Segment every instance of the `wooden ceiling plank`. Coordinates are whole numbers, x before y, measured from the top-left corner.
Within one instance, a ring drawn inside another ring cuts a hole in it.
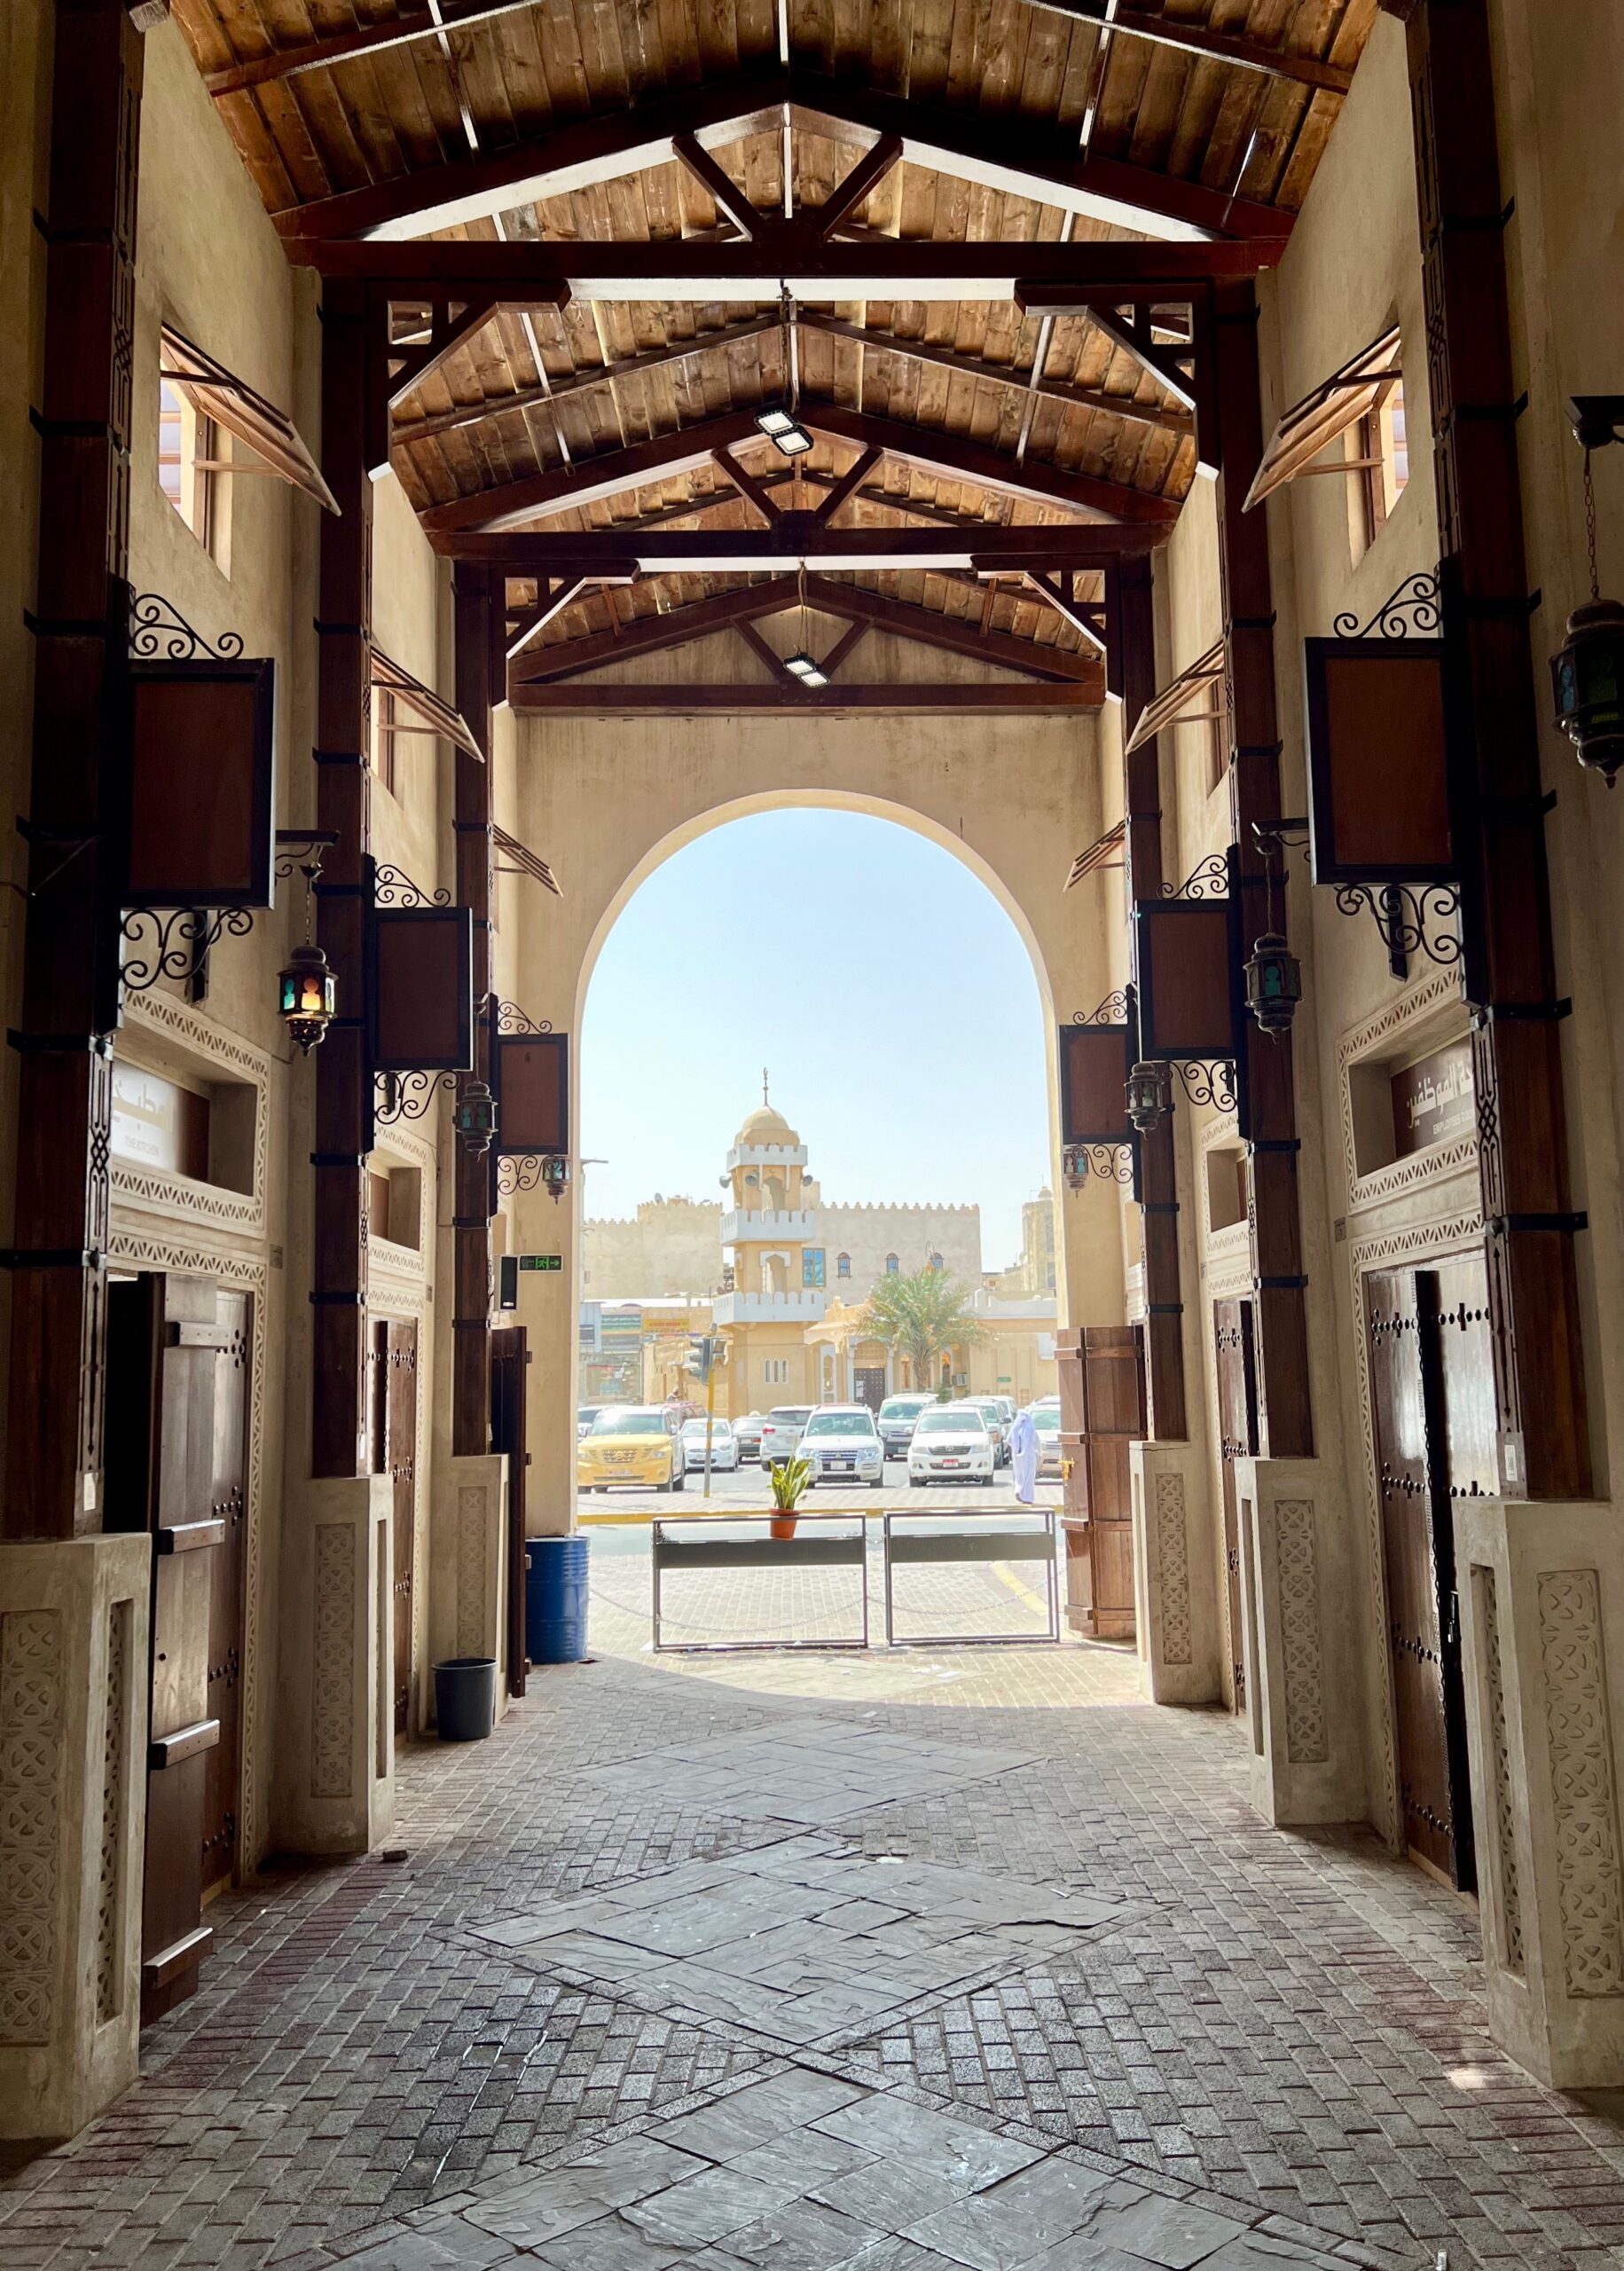
[[[1215,29],[1210,26],[1170,17],[1133,0],[1118,0],[1113,13],[1107,0],[1034,0],[1032,4],[1061,15],[1094,25],[1110,24],[1113,34],[1189,55],[1217,59],[1253,73],[1338,94],[1346,94],[1352,83],[1352,68],[1313,57],[1294,54],[1236,33]]]
[[[690,135],[705,152],[790,120],[799,131],[875,146],[895,136],[910,170],[978,182],[1084,216],[1179,240],[1212,236],[1255,242],[1260,252],[1278,249],[1291,232],[1291,214],[1122,160],[1078,154],[1074,134],[1026,119],[1001,120],[971,109],[935,108],[915,95],[904,98],[849,78],[836,80],[798,66],[756,70],[707,85],[669,88],[636,106],[575,120],[498,149],[467,154],[284,209],[274,216],[279,230],[289,236],[412,238],[672,162],[677,136]],[[930,198],[930,185],[910,184],[914,199]]]

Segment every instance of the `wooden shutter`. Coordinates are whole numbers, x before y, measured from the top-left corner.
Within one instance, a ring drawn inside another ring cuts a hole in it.
[[[468,1070],[473,1066],[474,1010],[472,915],[467,907],[374,909],[369,975],[373,1065],[380,1072]]]
[[[271,471],[336,515],[341,510],[307,445],[286,414],[172,326],[165,326],[162,333],[161,376],[173,383],[198,412],[255,451]]]
[[[1451,821],[1444,640],[1376,638],[1310,639],[1305,644],[1312,875],[1316,884],[1450,882],[1457,872]]]
[[[1190,664],[1145,707],[1129,735],[1123,753],[1129,756],[1187,712],[1194,711],[1200,696],[1212,697],[1225,678],[1226,658],[1224,643],[1221,639]]]
[[[1306,469],[1314,458],[1379,405],[1400,378],[1400,333],[1396,325],[1284,413],[1264,452],[1244,504],[1249,510]],[[1333,464],[1328,470],[1339,473],[1343,468]]]
[[[129,665],[128,753],[129,825],[124,904],[142,908],[268,908],[272,903],[275,795],[275,664],[269,658],[136,662]]]
[[[404,708],[420,720],[420,729],[444,738],[479,763],[484,763],[484,754],[470,727],[454,708],[374,644],[369,649],[370,680],[373,687],[388,695],[397,708]]]

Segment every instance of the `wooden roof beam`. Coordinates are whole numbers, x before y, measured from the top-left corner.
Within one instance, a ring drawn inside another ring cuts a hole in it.
[[[820,575],[811,579],[806,600],[811,608],[932,646],[1031,675],[1089,684],[1103,697],[1102,665],[1092,651],[1079,652],[1041,645],[1010,633],[982,629],[980,625]]]
[[[475,530],[498,532],[714,463],[734,480],[739,471],[722,455],[736,444],[760,437],[753,413],[739,411],[562,468],[543,470],[430,507],[420,517],[430,538]],[[985,489],[1167,530],[1178,515],[1176,501],[1101,477],[1032,460],[1021,463],[984,444],[820,402],[801,402],[798,413],[808,428]],[[768,517],[773,508],[753,495],[749,499]],[[749,475],[736,482],[747,497]]]
[[[781,714],[810,710],[901,715],[947,711],[956,716],[1016,711],[1094,711],[1103,706],[1096,688],[1081,681],[969,682],[941,684],[902,681],[876,685],[833,684],[820,689],[778,685],[670,683],[665,685],[540,683],[514,688],[511,706],[517,711],[608,716],[656,712],[681,715],[749,712]]]
[[[510,688],[558,679],[629,657],[661,651],[796,604],[799,579],[786,574],[765,583],[721,593],[702,601],[639,617],[612,632],[587,634],[529,649],[522,658],[515,657],[509,675]]]
[[[497,150],[483,150],[283,209],[274,219],[288,239],[365,237],[406,240],[636,174],[674,161],[678,136],[689,136],[707,153],[750,134],[789,125],[873,150],[894,137],[906,162],[1155,237],[1190,241],[1208,236],[1254,243],[1260,264],[1270,264],[1290,233],[1292,216],[1275,208],[1119,160],[1079,154],[1075,132],[923,103],[796,67],[765,68],[707,84],[662,92],[635,106],[569,123]],[[852,176],[831,200],[838,208]]]
[[[934,528],[818,528],[812,512],[783,513],[775,525],[766,530],[552,532],[442,532],[432,536],[433,547],[443,555],[484,563],[514,578],[584,575],[597,580],[686,574],[771,574],[799,564],[859,574],[944,568],[1016,575],[1063,566],[1098,572],[1123,556],[1146,553],[1165,539],[1165,530],[1144,525],[1099,523],[1002,527],[992,523],[962,532]]]

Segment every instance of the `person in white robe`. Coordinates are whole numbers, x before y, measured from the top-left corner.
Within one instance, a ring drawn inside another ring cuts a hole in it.
[[[1014,1484],[1017,1501],[1029,1506],[1035,1503],[1035,1484],[1038,1458],[1038,1434],[1030,1411],[1023,1408],[1013,1421],[1009,1440]]]

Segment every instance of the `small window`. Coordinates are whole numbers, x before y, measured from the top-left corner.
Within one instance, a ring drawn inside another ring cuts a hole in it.
[[[392,796],[396,795],[396,723],[394,695],[385,688],[374,688],[372,714],[371,768],[376,781]]]
[[[898,1255],[893,1253],[887,1255],[884,1267],[886,1275],[899,1275],[899,1261]]]
[[[212,552],[215,548],[216,507],[216,472],[225,469],[219,461],[216,432],[212,420],[196,411],[169,381],[160,381],[158,471],[161,489],[200,543]]]
[[[807,1288],[821,1288],[825,1282],[825,1254],[822,1249],[803,1249],[803,1287]]]
[[[1368,548],[1386,523],[1408,482],[1408,460],[1406,412],[1402,380],[1396,380],[1377,404],[1350,430],[1347,444],[1353,469],[1358,473],[1356,519],[1361,551]]]
[[[836,1278],[848,1279],[851,1277],[851,1264],[849,1253],[842,1253],[836,1257]]]
[[[1228,693],[1228,671],[1219,676],[1211,688],[1206,727],[1209,736],[1207,778],[1208,793],[1212,794],[1227,782],[1230,765],[1230,722]]]

